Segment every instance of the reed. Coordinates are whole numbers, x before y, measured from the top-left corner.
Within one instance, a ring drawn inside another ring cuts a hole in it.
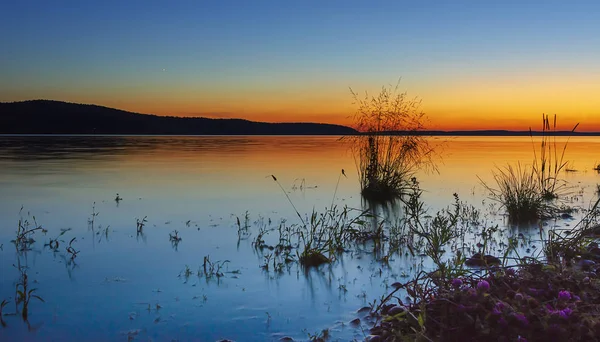
[[[565,189],[566,185],[565,181],[560,179],[559,174],[567,168],[568,162],[564,159],[567,146],[571,135],[569,135],[566,142],[561,145],[557,143],[556,131],[557,123],[557,117],[555,114],[551,126],[548,114],[542,114],[542,134],[539,149],[539,153],[536,149],[531,128],[530,129],[530,136],[532,140],[534,156],[533,165],[533,170],[544,200],[550,200],[558,198],[561,191]],[[578,123],[572,128],[571,133],[574,133],[580,123]]]

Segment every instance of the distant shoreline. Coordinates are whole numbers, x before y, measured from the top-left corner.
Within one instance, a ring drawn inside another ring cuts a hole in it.
[[[245,136],[256,137],[286,136],[293,137],[307,137],[311,136],[318,137],[335,137],[352,136],[352,134],[348,135],[334,134],[107,134],[66,133],[50,134],[27,133],[7,134],[0,133],[0,137],[241,137]],[[501,131],[497,132],[477,131],[422,131],[418,132],[410,132],[407,134],[415,135],[436,137],[437,136],[472,137],[515,137],[542,136],[544,133],[546,136],[569,137],[600,137],[600,132],[545,132],[545,133],[534,131]],[[393,132],[389,135],[400,135],[400,132]]]
[[[241,119],[216,119],[199,117],[191,118],[162,116],[136,113],[101,106],[48,100],[31,100],[11,103],[0,102],[0,135],[5,136],[162,136],[350,136],[363,134],[348,126],[332,124],[304,122],[288,123],[276,123],[258,122]],[[426,130],[420,131],[385,132],[380,134],[435,136],[537,136],[544,134],[550,136],[600,136],[600,132],[545,131],[547,132],[523,130],[519,131],[505,130]]]

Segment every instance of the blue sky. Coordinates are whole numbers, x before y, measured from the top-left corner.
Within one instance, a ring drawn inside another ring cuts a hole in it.
[[[130,0],[98,2],[54,1],[13,1],[0,5],[0,45],[0,101],[46,98],[118,106],[131,110],[169,114],[224,112],[252,118],[265,112],[298,117],[300,103],[315,102],[310,118],[321,116],[331,119],[349,110],[348,87],[371,90],[402,78],[402,85],[412,94],[420,96],[433,111],[432,115],[457,114],[461,107],[472,115],[485,111],[485,106],[477,101],[470,108],[468,93],[477,84],[488,84],[491,97],[499,81],[508,92],[512,79],[521,91],[535,91],[536,83],[547,84],[546,78],[562,79],[564,84],[590,84],[600,73],[600,3],[541,1],[536,2],[438,1],[222,1],[179,1],[175,3]],[[464,89],[458,96],[465,104],[455,108],[445,98],[458,89]],[[589,85],[582,93],[600,90],[600,86]],[[593,115],[589,107],[579,114]],[[271,98],[278,98],[273,103],[265,104]],[[568,105],[556,105],[560,110]]]

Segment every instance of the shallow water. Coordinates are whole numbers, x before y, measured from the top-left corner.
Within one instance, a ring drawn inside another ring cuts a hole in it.
[[[126,340],[130,335],[139,340],[186,340],[213,341],[224,338],[240,341],[278,340],[285,335],[302,341],[326,328],[339,340],[363,339],[363,329],[347,324],[359,315],[357,310],[390,292],[389,285],[414,271],[415,263],[397,255],[387,267],[378,262],[368,247],[343,254],[337,262],[306,272],[295,264],[278,273],[261,269],[265,257],[254,249],[251,243],[260,225],[276,227],[283,218],[290,224],[299,223],[295,211],[278,184],[282,186],[299,212],[322,211],[333,204],[362,209],[354,160],[338,137],[90,137],[0,137],[0,298],[10,301],[3,311],[7,326],[0,329],[0,340]],[[433,139],[440,145],[439,173],[422,173],[419,178],[427,206],[433,211],[451,205],[454,193],[482,210],[488,223],[507,225],[502,215],[497,215],[478,179],[490,182],[492,168],[515,162],[530,163],[533,149],[530,137],[445,137]],[[577,171],[566,174],[572,196],[564,197],[570,205],[586,206],[595,199],[594,189],[600,175],[591,169],[598,164],[599,137],[574,137],[569,142],[566,158]],[[31,299],[28,324],[15,315],[15,286],[19,279],[16,264],[27,265],[30,285],[45,302]],[[36,232],[34,248],[19,257],[12,243],[19,218],[34,218],[48,233]],[[195,276],[205,257],[223,263],[224,277],[208,279]],[[251,236],[238,242],[237,216],[243,221],[248,211]],[[65,228],[57,253],[43,245],[60,234]],[[71,263],[65,248],[73,237],[78,256]],[[141,235],[136,234],[136,219],[148,219]],[[168,236],[177,229],[182,241],[174,247]],[[194,274],[187,278],[183,274],[187,264]],[[568,227],[573,221],[555,223]],[[117,193],[123,198],[119,203],[114,200]],[[94,228],[87,222],[94,216]],[[343,168],[347,177],[340,176]]]

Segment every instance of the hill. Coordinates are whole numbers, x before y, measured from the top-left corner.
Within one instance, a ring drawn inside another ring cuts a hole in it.
[[[357,133],[354,129],[339,125],[311,123],[270,123],[256,122],[240,119],[187,118],[134,113],[116,109],[94,105],[69,103],[60,101],[42,100],[32,100],[28,101],[4,103],[0,102],[0,134],[129,134],[152,135],[341,135]]]

